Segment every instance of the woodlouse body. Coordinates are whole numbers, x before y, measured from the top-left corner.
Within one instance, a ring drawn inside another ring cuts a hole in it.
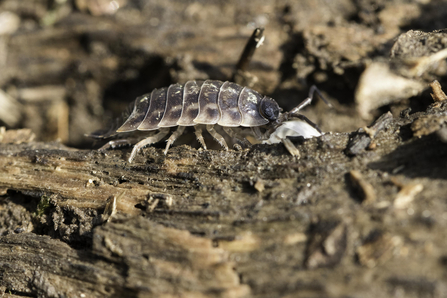
[[[133,160],[138,150],[147,145],[158,142],[168,135],[171,127],[177,127],[176,131],[168,138],[165,155],[171,145],[183,132],[186,126],[194,126],[196,135],[202,146],[206,149],[201,127],[205,125],[208,132],[228,151],[228,147],[224,138],[214,130],[214,125],[222,126],[225,132],[237,140],[239,135],[231,129],[235,127],[250,127],[257,138],[268,143],[275,143],[294,133],[308,137],[319,135],[320,132],[313,123],[303,116],[296,113],[302,108],[311,102],[314,91],[319,91],[313,87],[308,98],[289,113],[281,113],[281,109],[276,101],[253,90],[228,81],[207,80],[205,81],[188,81],[184,85],[173,84],[168,87],[153,90],[152,92],[139,97],[135,100],[131,113],[124,113],[116,129],[112,129],[106,133],[92,133],[90,137],[101,138],[107,138],[122,133],[137,131],[149,131],[160,130],[157,134],[149,136],[135,145],[130,157],[129,162]],[[124,143],[128,143],[126,139],[110,142],[101,149],[112,147]],[[288,121],[291,115],[299,116],[294,120]],[[267,133],[261,133],[260,127],[265,129]],[[304,135],[301,131],[305,131]]]
[[[221,126],[226,133],[236,142],[235,147],[241,148],[240,144],[251,145],[240,133],[232,130],[237,127],[251,128],[252,135],[264,143],[270,144],[282,142],[292,155],[299,156],[299,151],[287,137],[292,136],[299,136],[307,138],[321,135],[321,131],[309,119],[298,113],[302,108],[311,103],[315,91],[329,105],[316,87],[312,86],[309,92],[309,97],[289,112],[281,113],[281,109],[276,101],[253,90],[228,81],[208,80],[204,81],[188,81],[184,85],[173,84],[168,87],[157,89],[136,99],[130,109],[125,112],[106,133],[100,131],[87,135],[96,138],[108,138],[123,133],[138,131],[160,131],[140,141],[135,145],[129,158],[129,163],[133,160],[140,149],[147,145],[159,142],[168,135],[171,127],[178,127],[168,139],[164,154],[166,154],[170,146],[183,132],[187,126],[193,126],[198,140],[205,150],[206,145],[201,131],[204,125],[212,137],[228,150],[225,138],[214,130],[214,125]],[[264,41],[263,28],[256,28],[247,43],[236,66],[233,78],[245,71],[255,51]],[[130,139],[121,139],[108,142],[100,150],[125,144],[131,144]]]
[[[254,127],[267,124],[274,117],[279,115],[280,109],[276,102],[272,99],[261,95],[257,92],[249,88],[240,86],[234,83],[209,80],[205,81],[189,81],[183,85],[173,84],[166,88],[157,89],[136,99],[133,112],[121,127],[117,129],[118,133],[138,130],[145,131],[178,126],[193,126],[199,124],[211,125],[215,124],[226,127],[235,127],[239,126]],[[267,115],[261,107],[266,105],[275,114]]]

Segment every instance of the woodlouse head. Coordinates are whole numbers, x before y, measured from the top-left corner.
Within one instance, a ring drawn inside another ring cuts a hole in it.
[[[260,108],[260,114],[271,122],[275,121],[280,117],[280,113],[282,110],[274,99],[268,97],[264,97],[261,103]]]

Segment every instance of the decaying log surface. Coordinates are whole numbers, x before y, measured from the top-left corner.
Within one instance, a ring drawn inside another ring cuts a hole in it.
[[[246,151],[197,150],[186,145],[174,146],[165,157],[161,148],[144,148],[131,165],[126,161],[131,149],[110,150],[106,154],[91,150],[77,150],[54,143],[19,142],[30,138],[24,131],[3,131],[3,139],[9,142],[0,144],[0,186],[3,190],[1,217],[10,219],[3,223],[0,241],[1,287],[12,296],[69,297],[135,296],[148,297],[273,297],[282,296],[305,297],[391,297],[400,293],[413,297],[442,297],[447,287],[445,276],[447,208],[445,200],[446,155],[441,135],[446,103],[434,103],[426,112],[393,118],[386,114],[371,126],[349,134],[329,134],[305,141],[294,140],[303,157],[299,160],[289,155],[281,143],[275,146],[257,145]],[[116,199],[116,214],[107,219],[103,215],[106,204]]]
[[[61,241],[29,233],[6,236],[0,245],[4,278],[3,283],[14,285],[14,291],[20,294],[32,294],[45,297],[58,297],[62,295],[72,297],[100,297],[104,296],[127,297],[137,295],[151,297],[172,297],[178,295],[184,297],[245,297],[249,292],[248,286],[241,284],[226,251],[220,248],[213,247],[211,240],[194,236],[187,232],[155,224],[139,216],[132,219],[118,221],[96,229],[92,249],[87,251],[73,249]]]

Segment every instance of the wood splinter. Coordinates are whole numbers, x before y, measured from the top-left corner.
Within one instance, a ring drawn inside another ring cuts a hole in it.
[[[431,84],[430,82],[430,86],[432,89],[433,93],[431,93],[431,95],[434,101],[437,102],[441,102],[446,100],[447,99],[447,95],[444,93],[440,84],[437,80],[434,80]]]

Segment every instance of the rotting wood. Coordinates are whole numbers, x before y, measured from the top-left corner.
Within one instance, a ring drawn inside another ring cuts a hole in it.
[[[164,227],[150,222],[142,218],[136,217],[98,227],[94,231],[93,249],[89,251],[76,250],[61,242],[48,237],[27,233],[2,237],[0,244],[0,251],[2,282],[10,291],[21,293],[36,293],[40,296],[55,297],[62,295],[69,297],[98,297],[111,296],[116,297],[133,296],[138,293],[138,297],[174,297],[178,295],[182,297],[246,297],[249,292],[249,287],[241,284],[227,253],[220,248],[213,247],[211,240],[191,235],[189,232]],[[69,288],[63,285],[70,284]]]
[[[274,146],[258,145],[245,151],[196,150],[184,145],[173,147],[167,156],[157,147],[146,147],[131,165],[125,161],[131,149],[126,148],[100,153],[94,150],[77,150],[54,143],[24,142],[16,144],[0,144],[0,187],[7,190],[1,214],[11,211],[17,199],[17,191],[23,193],[21,202],[35,201],[36,209],[20,211],[34,213],[31,226],[19,217],[6,224],[8,232],[0,238],[1,286],[18,295],[56,296],[60,292],[71,298],[85,292],[87,296],[206,297],[267,297],[284,295],[340,297],[333,289],[350,275],[350,283],[341,291],[366,297],[372,289],[387,298],[386,286],[390,278],[425,280],[424,270],[435,272],[439,256],[420,247],[429,242],[434,252],[446,245],[445,224],[441,219],[447,210],[439,195],[446,189],[440,182],[447,173],[437,160],[447,158],[441,149],[446,145],[433,134],[404,140],[397,131],[410,128],[411,122],[425,114],[418,114],[390,120],[386,129],[375,137],[376,147],[353,157],[346,156],[348,134],[330,134],[304,141],[293,141],[303,155],[298,161],[280,144]],[[374,179],[375,191],[380,204],[363,204],[352,198],[343,178],[352,170]],[[393,176],[404,177],[404,183],[419,183],[425,188],[412,203],[411,210],[393,208],[396,191]],[[402,242],[380,257],[382,247],[368,244],[375,230],[382,230]],[[117,214],[104,224],[101,217],[107,201],[115,196]],[[364,274],[377,274],[375,270],[382,272],[373,283],[364,284]],[[435,291],[443,287],[442,277],[435,275]],[[51,234],[53,239],[35,233]],[[7,132],[13,140],[14,131]]]

